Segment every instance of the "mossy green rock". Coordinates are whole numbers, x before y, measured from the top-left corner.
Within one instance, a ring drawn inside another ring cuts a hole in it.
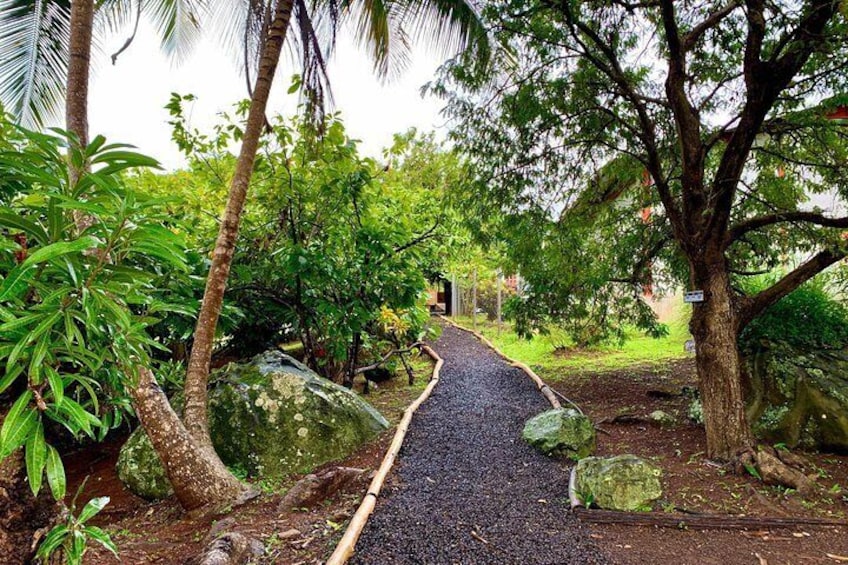
[[[211,380],[209,396],[209,416],[212,439],[216,450],[225,464],[245,471],[249,476],[275,478],[297,473],[305,473],[326,462],[344,458],[362,444],[389,427],[389,423],[372,407],[353,392],[317,375],[301,363],[278,351],[268,351],[243,364],[231,364],[215,373]],[[162,489],[158,477],[164,478],[164,471],[146,436],[140,428],[132,434],[122,450],[118,463],[118,475],[130,490],[146,498],[160,498],[171,493]]]
[[[594,427],[590,419],[573,409],[560,408],[547,411],[537,415],[527,421],[523,430],[523,439],[547,455],[564,456],[577,460],[588,456],[594,451],[596,438]]]
[[[582,501],[587,504],[591,502],[602,508],[613,510],[632,511],[643,509],[663,494],[660,481],[662,470],[641,458],[629,454],[609,458],[589,457],[579,461],[576,468],[575,491]]]
[[[173,494],[173,490],[158,456],[148,438],[140,427],[130,435],[120,451],[116,467],[118,479],[132,492],[144,498],[152,500],[166,498]]]
[[[783,443],[790,447],[843,453],[848,452],[848,350],[825,350],[813,352],[803,352],[784,345],[763,348],[746,357],[747,414],[755,434],[761,439],[770,443]]]

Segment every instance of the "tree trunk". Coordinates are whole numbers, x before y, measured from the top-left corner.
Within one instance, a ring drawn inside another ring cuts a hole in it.
[[[66,129],[77,135],[81,147],[85,147],[88,142],[88,90],[94,7],[93,0],[73,0],[71,4],[69,53],[66,100]]]
[[[190,435],[168,401],[149,369],[144,368],[139,371],[139,382],[130,392],[136,413],[162,462],[178,500],[185,509],[190,510],[206,506],[225,506],[248,494],[249,490],[232,475],[212,450],[203,448]]]
[[[230,186],[227,205],[222,218],[196,329],[185,385],[185,424],[192,437],[211,450],[211,440],[209,435],[207,409],[207,385],[215,334],[234,251],[242,212],[252,174],[259,141],[265,122],[265,113],[273,80],[290,20],[293,4],[293,0],[281,0],[277,5],[272,23],[262,50],[259,69],[236,167]]]
[[[737,347],[738,321],[728,274],[723,257],[719,253],[719,260],[692,263],[692,279],[696,288],[704,290],[704,302],[694,305],[690,328],[696,344],[696,361],[707,440],[707,451],[708,457],[729,462],[753,446],[753,441],[744,410],[744,401],[741,383],[740,361]]]

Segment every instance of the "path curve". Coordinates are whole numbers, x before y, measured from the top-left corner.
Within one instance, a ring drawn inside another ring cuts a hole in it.
[[[393,474],[362,534],[350,563],[357,565],[421,564],[431,565],[468,564],[518,564],[522,565],[599,564],[607,562],[590,538],[587,529],[568,511],[568,464],[539,454],[522,440],[520,434],[526,419],[550,407],[524,372],[510,366],[470,334],[447,325],[433,347],[444,360],[439,384],[427,402],[416,412]]]

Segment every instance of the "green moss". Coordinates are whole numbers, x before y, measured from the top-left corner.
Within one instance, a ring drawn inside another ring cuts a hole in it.
[[[274,480],[296,473],[305,473],[328,461],[342,459],[389,426],[388,422],[372,407],[353,392],[320,377],[295,360],[275,350],[258,356],[246,364],[231,364],[214,375],[209,394],[209,416],[212,441],[224,464],[242,469],[249,477]],[[144,483],[151,480],[140,476],[164,477],[164,472],[143,431],[137,429],[122,450],[125,471],[123,480],[131,490],[141,488],[150,491]]]
[[[660,481],[662,470],[645,460],[633,455],[621,455],[612,458],[589,457],[578,462],[576,470],[576,491],[586,503],[587,498],[600,507],[613,510],[634,511],[650,508],[650,503],[663,495]]]
[[[542,413],[532,418],[526,422],[522,435],[527,442],[547,455],[564,456],[577,460],[586,457],[595,450],[595,432],[592,422],[585,416],[572,409],[554,409]]]

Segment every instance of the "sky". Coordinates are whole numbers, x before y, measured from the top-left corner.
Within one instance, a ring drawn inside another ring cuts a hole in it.
[[[198,99],[190,108],[191,126],[208,131],[216,122],[216,113],[232,109],[234,102],[247,97],[245,81],[231,56],[210,39],[202,39],[187,60],[175,67],[161,52],[155,34],[142,22],[134,42],[112,66],[108,56],[124,43],[126,35],[107,36],[102,43],[102,53],[96,55],[89,100],[89,129],[91,135],[102,134],[111,142],[129,143],[138,147],[140,151],[156,158],[168,169],[178,168],[185,162],[170,138],[169,116],[164,107],[172,92],[197,95]],[[350,137],[361,140],[360,151],[366,155],[379,158],[382,149],[391,144],[392,135],[414,127],[424,131],[436,129],[445,123],[439,114],[442,103],[433,97],[421,98],[420,87],[433,78],[442,58],[422,50],[415,51],[408,69],[398,78],[385,85],[376,79],[364,51],[352,42],[349,35],[343,31],[329,69],[336,110],[340,111]],[[278,71],[268,113],[291,116],[296,110],[297,97],[285,95],[292,76],[297,70],[287,61]]]

